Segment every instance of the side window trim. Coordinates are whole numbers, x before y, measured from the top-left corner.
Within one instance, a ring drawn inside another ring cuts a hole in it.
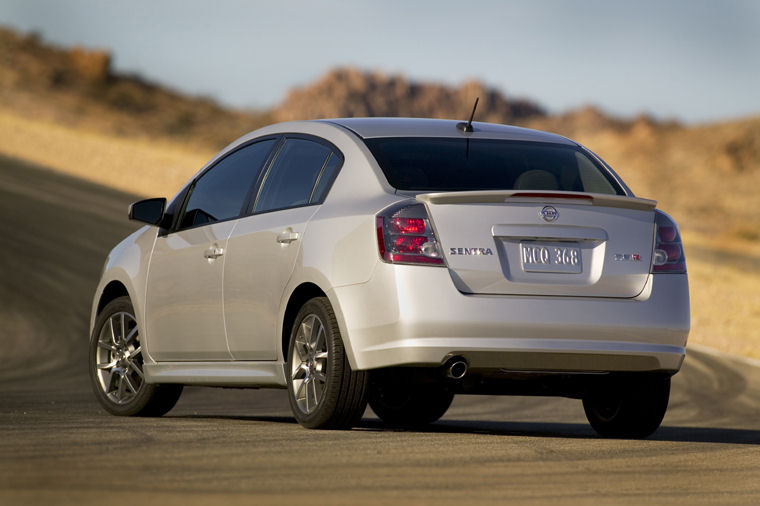
[[[338,151],[333,150],[323,166],[312,190],[312,194],[310,198],[310,204],[316,205],[318,204],[322,204],[329,193],[335,180],[336,180],[342,168],[345,161],[344,156]],[[315,193],[319,187],[325,171],[330,164],[332,157],[336,157],[338,160],[338,164],[333,173],[329,176],[330,180],[326,181],[326,185],[323,198],[317,201],[314,201]]]
[[[171,216],[171,222],[165,227],[160,227],[158,235],[160,237],[164,237],[176,231],[180,222],[180,217],[184,212],[190,192],[194,186],[195,182],[187,184],[175,198],[167,207],[167,210],[177,201],[177,208]],[[163,219],[166,219],[166,213],[165,215]],[[163,226],[168,224],[162,223]]]
[[[313,199],[317,188],[318,188],[321,179],[324,173],[326,167],[327,167],[330,160],[335,154],[331,151],[329,155],[326,158],[320,170],[311,192],[308,203],[311,204],[316,204]]]
[[[345,158],[342,152],[333,144],[327,140],[320,137],[301,133],[283,133],[279,142],[274,150],[274,155],[270,157],[261,172],[261,175],[256,184],[255,197],[250,204],[246,215],[259,215],[279,211],[321,204],[322,202],[313,201],[314,194],[318,186],[323,173],[329,162],[332,156],[336,156],[340,159],[340,164],[336,170],[332,181],[329,182],[327,194],[329,189],[342,168]],[[270,209],[263,211],[255,212],[255,207],[261,195],[261,191],[272,167],[287,139],[303,139],[321,144],[330,150],[330,155],[326,157],[325,161],[320,169],[319,174],[312,188],[308,202],[304,204],[276,209]]]
[[[254,210],[257,202],[260,197],[261,191],[273,165],[280,153],[287,139],[287,135],[280,135],[278,141],[273,148],[257,179],[248,201],[246,208],[245,216],[255,215]]]

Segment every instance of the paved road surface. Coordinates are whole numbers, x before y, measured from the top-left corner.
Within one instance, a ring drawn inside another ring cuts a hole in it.
[[[291,418],[284,391],[188,388],[175,409],[161,419],[117,418],[102,412],[90,392],[86,371],[88,306],[107,249],[136,227],[125,220],[126,205],[134,198],[77,181],[8,158],[0,158],[0,481],[0,504],[330,504],[447,503],[760,504],[760,368],[692,350],[682,371],[675,377],[671,405],[662,428],[646,441],[598,439],[586,423],[579,400],[460,396],[442,421],[421,432],[384,430],[368,410],[362,427],[349,431],[320,432],[303,429]]]

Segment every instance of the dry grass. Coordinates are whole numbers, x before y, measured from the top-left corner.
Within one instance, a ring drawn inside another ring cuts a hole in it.
[[[727,122],[695,127],[682,127],[651,123],[640,120],[620,130],[606,129],[583,132],[568,132],[570,137],[593,149],[617,171],[637,195],[657,200],[660,208],[671,214],[683,228],[708,236],[721,235],[727,240],[739,239],[760,240],[760,221],[747,219],[745,211],[757,205],[757,190],[760,186],[760,116]]]
[[[117,189],[142,195],[171,197],[214,153],[206,149],[198,149],[191,145],[108,136],[90,131],[67,128],[50,122],[28,119],[7,111],[0,109],[0,152],[66,173]]]
[[[67,128],[45,121],[28,119],[0,109],[0,152],[37,163],[62,172],[125,191],[148,196],[171,196],[214,154],[210,151],[179,143],[120,138],[83,130]],[[760,290],[760,244],[757,240],[743,239],[735,234],[709,234],[689,226],[690,220],[685,220],[684,234],[691,288],[692,326],[691,341],[732,353],[760,359]],[[621,172],[634,188],[653,188],[641,172]],[[599,144],[606,148],[606,139],[598,137]],[[659,195],[644,194],[655,198]]]
[[[755,241],[744,241],[736,238],[730,242],[717,238],[687,232],[684,235],[685,246],[690,285],[692,330],[689,341],[710,346],[734,354],[760,359],[760,290],[760,245]]]

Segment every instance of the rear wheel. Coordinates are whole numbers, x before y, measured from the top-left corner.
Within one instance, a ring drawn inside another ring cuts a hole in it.
[[[454,394],[443,385],[433,382],[421,382],[406,378],[402,375],[394,377],[393,373],[377,374],[370,386],[369,401],[370,406],[377,416],[387,424],[396,427],[412,427],[425,425],[434,422],[444,415],[452,403]]]
[[[164,385],[150,384],[146,382],[143,370],[142,342],[133,307],[128,297],[119,297],[106,305],[97,318],[90,341],[89,358],[89,371],[92,386],[96,397],[105,410],[115,415],[128,416],[161,416],[174,407],[182,391],[182,385]]]
[[[671,381],[669,377],[649,377],[636,379],[596,388],[583,398],[583,404],[587,419],[596,432],[605,437],[619,437],[642,438],[649,436],[658,429],[664,417],[668,405]]]
[[[287,383],[291,408],[296,419],[304,427],[318,429],[332,429],[349,428],[359,422],[366,408],[367,400],[367,373],[363,371],[353,371],[348,361],[333,310],[326,297],[317,297],[306,302],[297,315],[291,333],[287,363]]]

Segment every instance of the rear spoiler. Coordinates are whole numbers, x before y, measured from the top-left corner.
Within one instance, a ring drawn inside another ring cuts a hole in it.
[[[488,190],[484,191],[442,192],[419,194],[415,196],[417,200],[431,204],[441,205],[450,204],[481,204],[504,203],[535,203],[544,204],[548,203],[580,205],[588,205],[650,211],[655,209],[657,202],[653,200],[627,196],[565,191],[538,191],[504,190],[493,191]]]

